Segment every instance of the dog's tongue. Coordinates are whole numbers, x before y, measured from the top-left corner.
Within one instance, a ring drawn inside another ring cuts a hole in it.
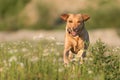
[[[72,31],[71,35],[72,34],[74,36],[76,36],[76,32]]]

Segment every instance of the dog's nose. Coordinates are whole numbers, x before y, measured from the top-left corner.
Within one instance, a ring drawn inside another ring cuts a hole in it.
[[[77,28],[73,28],[73,31],[77,31],[79,29]]]

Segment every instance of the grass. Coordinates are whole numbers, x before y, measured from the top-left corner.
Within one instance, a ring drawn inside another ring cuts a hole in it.
[[[55,41],[54,37],[50,39],[43,39],[36,41],[25,41],[5,42],[0,42],[0,80],[120,80],[120,61],[119,57],[120,57],[119,51],[120,53],[120,48],[112,48],[108,47],[102,42],[98,40],[95,45],[90,45],[89,49],[88,50],[88,54],[85,60],[84,64],[80,65],[77,62],[71,63],[66,67],[63,65],[62,55],[63,49],[63,44],[59,42]]]

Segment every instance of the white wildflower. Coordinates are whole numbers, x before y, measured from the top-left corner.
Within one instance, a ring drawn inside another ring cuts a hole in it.
[[[10,49],[9,52],[10,54],[14,54],[15,53],[19,51],[16,49]]]
[[[53,52],[55,51],[55,48],[51,48],[50,51]]]
[[[58,61],[61,62],[63,61],[63,58],[59,58]]]
[[[1,66],[0,71],[1,72],[3,72],[3,68]]]
[[[76,62],[80,59],[74,58],[69,61],[73,62]]]
[[[49,55],[48,51],[47,53],[43,53],[43,55],[42,53],[43,57],[45,57]]]
[[[24,64],[23,63],[19,63],[20,66],[23,67],[24,67]]]
[[[56,45],[64,45],[64,43],[62,42],[58,42],[57,40]]]
[[[117,47],[111,50],[114,52],[116,52],[120,50],[120,47]]]
[[[47,48],[42,51],[45,53],[49,52],[49,48],[48,50]]]
[[[88,74],[91,74],[94,73],[90,70],[89,69]]]
[[[38,57],[34,56],[30,59],[30,61],[35,62],[36,62],[40,59]]]
[[[9,49],[9,53],[12,54],[15,52],[11,49],[10,51]]]
[[[111,50],[114,52],[116,52],[118,50],[115,48]]]
[[[59,56],[61,54],[58,52],[57,51],[56,56]]]
[[[22,52],[26,52],[27,50],[27,48],[22,48]]]
[[[7,61],[5,60],[3,61],[4,65],[4,66],[8,66]]]
[[[8,61],[10,62],[14,61],[18,61],[17,60],[16,56],[12,56]]]
[[[84,60],[87,61],[88,59],[89,58],[85,57]]]
[[[93,58],[89,58],[90,61],[93,61]]]
[[[35,36],[34,35],[33,40],[38,40],[44,38],[44,35],[42,34],[37,35],[39,36]]]
[[[120,46],[117,46],[116,49],[120,50]]]
[[[43,54],[42,54],[44,57],[49,55],[49,49],[44,49]]]
[[[18,50],[16,49],[14,49],[14,53],[18,52]]]
[[[63,72],[64,70],[64,68],[59,68],[58,70],[59,72]]]
[[[70,77],[74,79],[76,75],[74,74],[73,73]]]
[[[53,60],[53,64],[54,63],[57,61],[55,57]]]
[[[3,42],[1,45],[0,43],[0,47],[3,48],[4,46]]]
[[[50,36],[46,37],[47,40],[51,40],[55,41],[56,39],[56,38],[52,36]]]
[[[11,63],[9,61],[8,66],[9,67],[11,67]]]
[[[28,53],[24,54],[24,57],[28,57],[32,54],[31,53]]]

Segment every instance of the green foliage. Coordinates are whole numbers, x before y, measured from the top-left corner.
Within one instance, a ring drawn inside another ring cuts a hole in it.
[[[26,6],[26,4],[30,2],[32,0],[10,0],[12,1],[6,0],[0,0],[0,30],[11,30],[28,29],[48,29],[46,30],[55,29],[63,29],[65,28],[60,20],[59,16],[58,15],[58,19],[54,19],[56,14],[55,11],[56,10],[55,6],[47,4],[43,2],[41,1],[43,0],[38,1],[38,4],[36,4],[36,9],[38,12],[39,16],[37,23],[36,23],[32,25],[28,25],[30,26],[24,25],[24,20],[20,19],[18,15],[22,9]],[[91,18],[90,19],[86,24],[86,27],[89,29],[106,28],[116,28],[119,35],[120,29],[120,25],[119,21],[120,13],[120,8],[119,3],[118,5],[116,1],[102,0],[98,1],[94,0],[91,0],[96,3],[96,6],[94,8],[93,6],[83,10],[79,10],[76,12],[80,13],[84,13],[89,14]]]
[[[99,40],[100,41],[97,41],[95,45],[90,48],[91,54],[91,58],[93,59],[91,65],[92,63],[92,67],[94,68],[91,68],[96,75],[101,75],[99,74],[103,75],[104,73],[104,78],[102,79],[107,80],[119,80],[120,79],[119,74],[120,76],[120,62],[119,58],[120,56],[118,55],[116,55],[120,52],[116,50],[118,49],[108,49],[105,45],[104,43]]]
[[[81,10],[80,13],[86,13],[90,15],[90,19],[87,23],[86,21],[86,28],[91,29],[95,29],[108,28],[112,28],[116,29],[116,31],[120,36],[120,25],[119,20],[120,14],[119,16],[120,12],[120,9],[119,11],[120,7],[117,7],[119,6],[115,4],[117,3],[110,1],[105,1],[105,2],[104,4],[104,0],[102,0],[101,2],[100,0],[99,7],[96,9],[89,7],[89,8],[85,10]]]
[[[50,27],[49,24],[50,14],[50,10],[48,6],[43,6],[45,5],[42,4],[38,5],[38,7],[40,15],[40,17],[41,21],[40,19],[38,24],[41,26],[38,26],[42,28],[46,28],[46,29]]]
[[[89,28],[88,26],[89,29],[102,28],[118,28],[118,30],[120,25],[119,20],[119,15],[120,13],[119,8],[115,8],[107,9],[100,8],[100,9],[90,11],[90,12],[87,13],[90,14],[91,18],[91,20],[89,22]]]
[[[0,16],[2,19],[9,16],[17,14],[25,5],[25,4],[29,2],[31,0],[0,0]]]
[[[98,8],[94,8],[96,9],[90,7],[86,10],[83,10],[83,12],[85,12],[89,14],[90,14],[91,18],[90,22],[89,20],[89,26],[91,26],[87,28],[91,29],[100,28],[113,28],[120,29],[119,17],[120,11],[119,12],[120,7],[118,6],[116,2],[112,1],[105,0],[101,0],[100,2],[99,0]]]
[[[53,22],[54,22],[52,13],[53,13],[51,8],[52,6],[48,4],[45,5],[45,3],[41,1],[39,1],[41,2],[36,5],[39,15],[39,18],[36,24],[31,27],[34,29],[44,29],[48,30],[53,29]]]
[[[120,31],[120,24],[119,20],[120,14],[119,16],[120,12],[120,7],[115,1],[103,0],[99,0],[101,1],[97,1],[96,6],[94,7],[89,6],[89,7],[85,9],[79,10],[77,12],[78,13],[86,14],[90,15],[90,19],[86,22],[86,28],[89,29],[94,29],[109,28],[113,28],[117,29],[118,34]],[[96,0],[91,0],[95,3]],[[64,26],[60,26],[63,28],[64,30]],[[69,12],[72,13],[76,13],[76,12]]]
[[[21,28],[23,28],[21,22],[18,18],[18,15],[19,13],[30,0],[0,0],[0,30],[17,30]]]
[[[103,42],[99,41],[97,41],[95,45],[91,45],[89,48],[87,56],[85,59],[84,63],[81,65],[77,63],[79,62],[72,62],[68,65],[66,67],[63,65],[62,54],[63,50],[63,46],[60,42],[56,42],[55,39],[51,38],[43,39],[32,41],[26,41],[6,42],[1,42],[0,45],[0,80],[44,80],[119,80],[120,78],[120,58],[119,60],[120,55],[118,53],[120,52],[120,48],[116,48],[112,49],[107,47]]]

